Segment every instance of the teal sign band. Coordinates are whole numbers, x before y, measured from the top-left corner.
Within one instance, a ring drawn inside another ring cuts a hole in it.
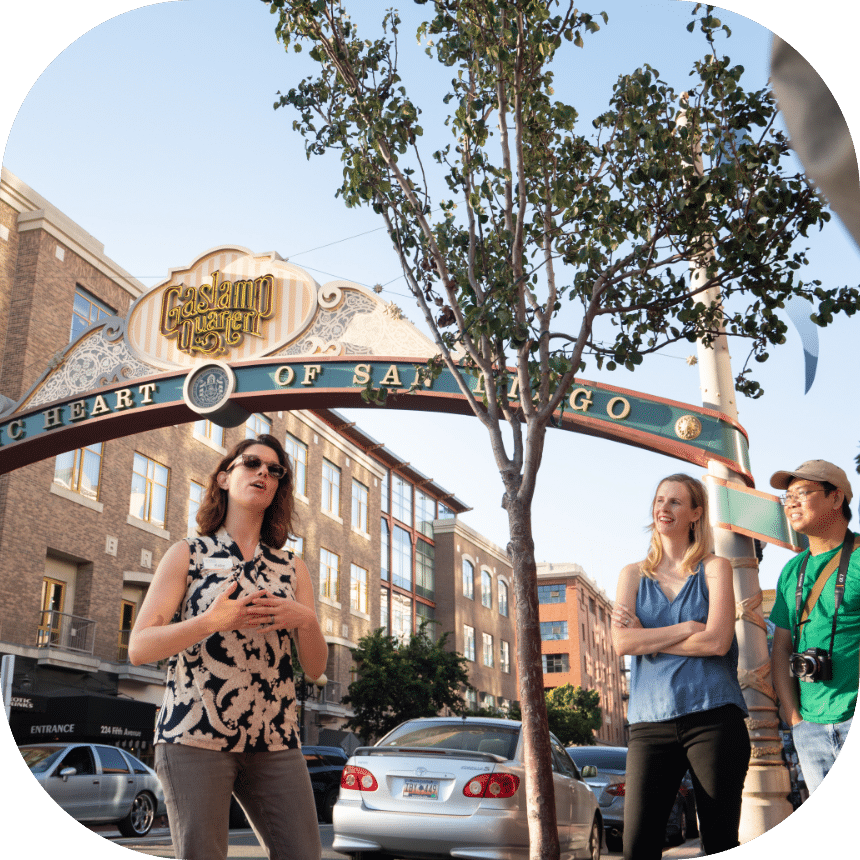
[[[807,539],[791,528],[777,497],[709,476],[707,481],[711,490],[710,497],[712,519],[717,526],[796,551],[803,549],[808,545]]]
[[[471,414],[471,410],[452,373],[446,369],[433,382],[421,383],[417,372],[424,366],[413,359],[318,356],[274,357],[232,364],[237,384],[231,401],[251,412],[280,409],[368,407],[360,394],[367,386],[388,391],[388,407]],[[74,448],[171,424],[193,421],[200,417],[183,401],[183,388],[189,370],[167,372],[101,388],[31,409],[16,410],[0,420],[0,473]],[[648,449],[706,467],[710,460],[720,461],[752,486],[746,434],[741,427],[716,411],[577,379],[556,417],[554,426]],[[479,376],[465,376],[470,389],[480,401],[484,395]],[[512,400],[517,400],[517,391],[510,391]]]

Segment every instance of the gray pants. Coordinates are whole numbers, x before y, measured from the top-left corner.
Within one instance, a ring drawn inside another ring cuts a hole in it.
[[[228,820],[231,794],[235,793],[269,860],[321,860],[321,847],[312,787],[303,755],[298,749],[269,752],[235,753],[210,750],[178,744],[161,743],[155,746],[155,766],[164,790],[175,856],[184,860],[223,860],[227,858],[229,833]]]

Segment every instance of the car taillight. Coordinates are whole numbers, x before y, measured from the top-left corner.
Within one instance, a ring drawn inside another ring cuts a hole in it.
[[[626,796],[626,783],[620,782],[609,785],[605,788],[605,792],[610,795],[616,797]]]
[[[343,769],[341,777],[341,787],[347,789],[372,792],[378,789],[378,784],[372,773],[365,769],[360,767],[348,765]]]
[[[463,790],[463,794],[468,797],[507,798],[513,796],[516,792],[520,783],[519,777],[515,775],[506,773],[495,773],[493,774],[483,774],[469,780]]]

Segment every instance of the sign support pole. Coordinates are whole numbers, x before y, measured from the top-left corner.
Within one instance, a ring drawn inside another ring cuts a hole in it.
[[[738,675],[749,712],[747,723],[752,744],[752,756],[744,788],[739,837],[741,843],[748,842],[777,825],[791,814],[792,808],[787,799],[790,789],[789,775],[783,761],[776,693],[772,685],[765,624],[761,608],[762,594],[758,577],[758,565],[753,538],[722,528],[714,528],[714,553],[730,560],[733,569],[736,606],[736,632],[739,649]],[[727,338],[721,333],[706,347],[700,340],[697,345],[703,406],[717,410],[736,422],[738,415]],[[740,477],[721,462],[709,460],[707,480],[712,515],[716,512],[715,497],[718,485],[708,478],[717,478],[733,484],[744,485]],[[691,286],[692,290],[707,277],[703,268],[691,264]],[[715,288],[700,295],[704,303],[719,302],[720,290]]]

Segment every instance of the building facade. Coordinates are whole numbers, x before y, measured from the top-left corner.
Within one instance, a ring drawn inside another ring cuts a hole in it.
[[[290,547],[305,560],[315,586],[318,613],[329,647],[328,684],[303,692],[303,732],[307,742],[335,741],[350,711],[341,703],[354,672],[350,650],[362,636],[381,626],[400,638],[411,634],[425,618],[453,634],[449,645],[461,652],[471,646],[470,668],[479,704],[499,706],[517,697],[510,667],[513,657],[513,607],[507,596],[510,576],[503,553],[455,519],[469,507],[333,410],[253,413],[243,425],[225,429],[205,419],[107,440],[24,466],[0,477],[0,653],[15,655],[11,724],[16,741],[56,739],[111,741],[131,748],[145,760],[151,757],[152,727],[164,690],[165,665],[132,666],[127,659],[128,635],[162,556],[171,544],[195,532],[195,518],[207,478],[218,460],[241,438],[270,432],[284,443],[296,472],[296,517]],[[54,358],[61,363],[63,350],[94,322],[124,315],[146,287],[104,255],[104,246],[4,168],[0,188],[0,331],[6,335],[0,353],[0,409],[23,398]],[[473,564],[475,597],[461,593],[464,563]],[[99,374],[97,357],[77,372]],[[475,640],[463,639],[471,617]],[[482,591],[489,577],[491,597]]]
[[[596,734],[597,743],[626,746],[626,679],[624,663],[614,650],[610,631],[612,601],[585,573],[582,567],[576,564],[539,563],[537,567],[539,610],[541,630],[544,685],[547,690],[567,684],[599,691],[603,722]]]

